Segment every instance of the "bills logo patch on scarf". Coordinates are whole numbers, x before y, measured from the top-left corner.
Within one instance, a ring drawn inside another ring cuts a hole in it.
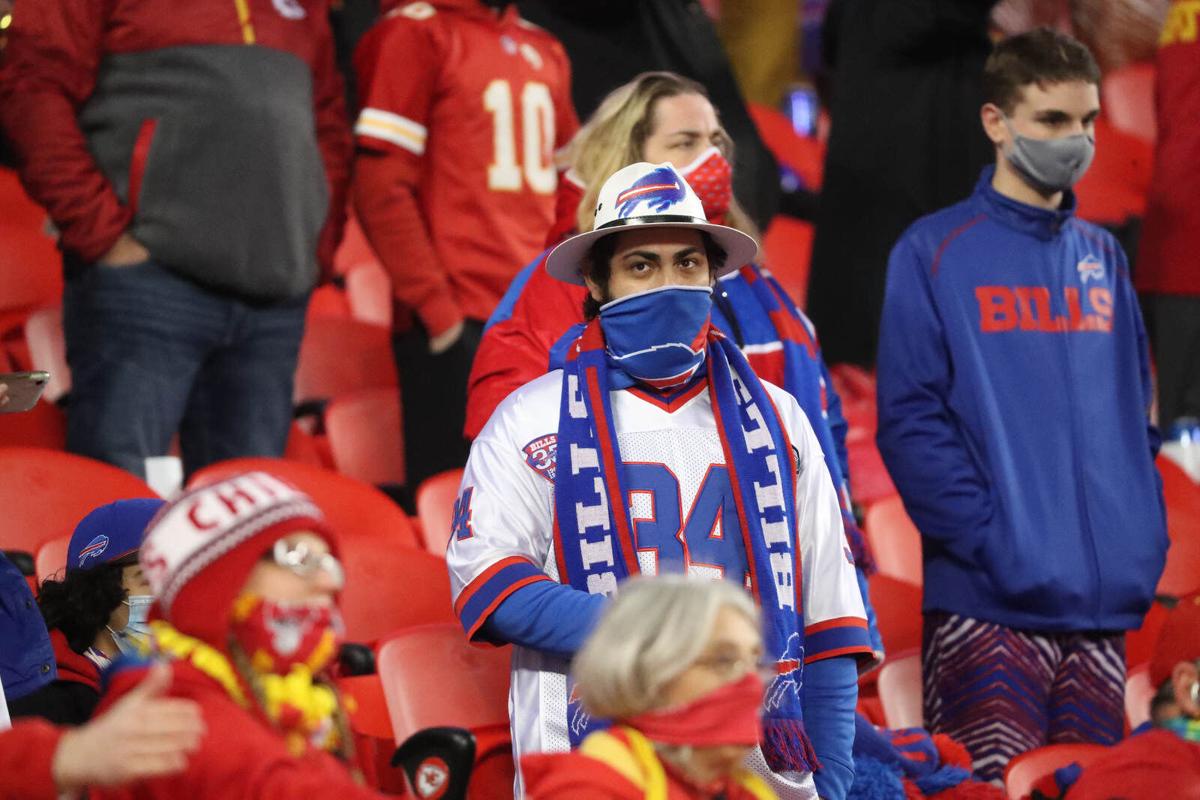
[[[542,477],[553,484],[555,480],[557,456],[557,434],[553,433],[536,438],[521,449],[528,465]]]

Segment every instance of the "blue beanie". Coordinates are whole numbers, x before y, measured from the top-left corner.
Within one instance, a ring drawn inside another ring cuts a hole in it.
[[[88,570],[133,554],[140,549],[144,532],[148,524],[165,502],[160,499],[128,499],[117,501],[98,507],[86,515],[77,525],[70,539],[67,556],[67,570]]]

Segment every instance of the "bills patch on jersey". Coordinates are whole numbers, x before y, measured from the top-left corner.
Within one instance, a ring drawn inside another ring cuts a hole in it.
[[[1105,269],[1102,261],[1096,255],[1089,254],[1078,262],[1076,267],[1081,283],[1086,283],[1090,280],[1102,281],[1105,277]]]
[[[77,568],[83,568],[86,562],[91,558],[97,558],[105,552],[109,544],[110,539],[106,535],[100,534],[88,543],[80,552],[78,556]]]
[[[542,436],[526,444],[522,449],[527,464],[540,475],[551,483],[555,482],[557,446],[557,433]]]

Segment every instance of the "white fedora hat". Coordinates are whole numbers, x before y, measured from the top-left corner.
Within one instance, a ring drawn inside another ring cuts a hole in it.
[[[733,228],[707,222],[701,202],[687,182],[670,163],[655,165],[642,162],[624,167],[606,180],[598,196],[593,230],[576,235],[560,243],[548,254],[546,266],[551,275],[565,282],[582,285],[581,262],[584,255],[597,239],[632,228],[691,228],[709,233],[727,253],[726,263],[718,272],[718,277],[742,267],[757,257],[758,245],[752,237]]]

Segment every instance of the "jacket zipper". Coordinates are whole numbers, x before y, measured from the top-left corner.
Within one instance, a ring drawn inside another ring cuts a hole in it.
[[[1074,472],[1078,479],[1078,509],[1082,531],[1086,539],[1091,558],[1091,566],[1095,595],[1092,621],[1094,625],[1098,619],[1102,602],[1099,560],[1088,512],[1087,490],[1081,466],[1078,449],[1079,438],[1077,428],[1076,416],[1071,414],[1070,428],[1072,460]],[[1071,354],[1075,332],[1070,329],[1071,320],[1069,308],[1066,308],[1067,328],[1063,337],[1065,358],[1067,374],[1065,384],[1067,388],[1069,409],[1073,409],[1076,401],[1073,366]],[[1065,286],[1066,282],[1060,259],[1056,259],[1052,272],[1058,280],[1059,297],[1065,301]],[[1069,247],[1064,240],[1063,245],[1068,252]],[[1061,229],[1056,234],[1062,236]]]

